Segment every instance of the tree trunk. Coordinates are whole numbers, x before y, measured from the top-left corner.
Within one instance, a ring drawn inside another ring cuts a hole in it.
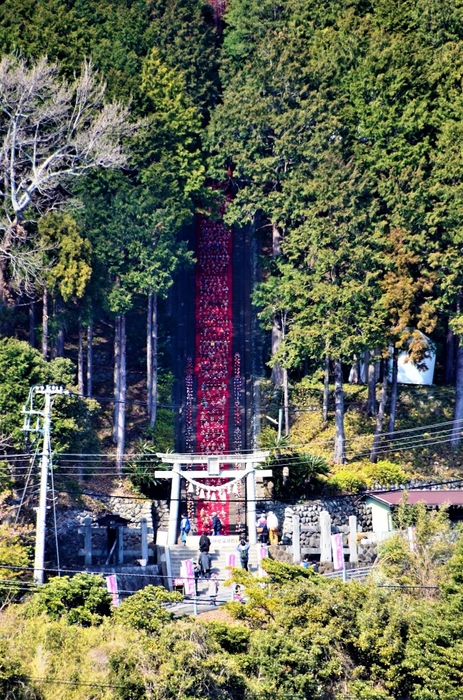
[[[271,334],[271,350],[272,356],[277,351],[281,343],[281,332],[276,318],[273,323]],[[284,382],[284,371],[279,363],[275,363],[272,368],[271,377],[275,387],[282,387]]]
[[[114,411],[113,434],[113,442],[117,443],[119,413],[118,410],[118,399],[120,392],[120,381],[121,359],[121,316],[117,316],[115,319],[114,353]]]
[[[388,440],[392,439],[395,428],[396,414],[397,410],[398,388],[398,351],[395,349],[393,354],[392,367],[391,387],[389,420],[388,425]]]
[[[92,398],[93,384],[93,325],[89,324],[87,331],[87,396]]]
[[[158,341],[157,332],[157,295],[153,293],[148,296],[147,341],[147,382],[148,388],[147,395],[148,413],[150,421],[150,426],[154,427],[156,421],[157,407],[158,376],[157,369],[157,345]]]
[[[55,345],[55,357],[64,357],[64,323],[60,321],[58,331],[56,338]]]
[[[84,330],[81,321],[79,321],[78,326],[78,361],[77,365],[78,373],[78,391],[81,396],[85,395],[84,394]]]
[[[49,334],[48,330],[49,324],[48,294],[48,293],[45,287],[43,291],[43,300],[42,323],[42,355],[44,360],[48,359],[48,339]]]
[[[384,357],[382,361],[383,369],[383,377],[380,400],[377,417],[375,433],[370,458],[371,462],[376,463],[378,458],[378,454],[383,426],[387,399],[388,377],[388,360]]]
[[[123,461],[125,445],[125,420],[126,398],[126,334],[125,313],[120,318],[120,360],[119,383],[119,391],[116,404],[118,416],[117,421],[116,447],[117,459],[117,470],[118,474],[122,474]]]
[[[273,322],[271,334],[271,352],[273,356],[280,346],[282,338],[282,334],[276,317]],[[276,224],[272,224],[272,256],[275,258],[281,255],[281,234]],[[284,371],[280,364],[277,363],[272,366],[271,378],[276,388],[277,387],[283,387],[284,381]]]
[[[455,449],[459,447],[461,442],[461,436],[463,428],[463,345],[458,337],[456,372],[456,383],[455,402],[453,424],[451,438],[451,446]]]
[[[455,337],[453,332],[451,328],[448,328],[446,336],[445,370],[445,383],[452,385],[455,383]]]
[[[52,348],[52,358],[63,357],[64,353],[64,325],[61,319],[61,313],[62,309],[60,301],[54,294],[53,297],[53,313],[54,327],[58,329],[54,336],[54,340]]]
[[[151,403],[152,372],[152,307],[153,295],[148,293],[147,302],[147,314],[146,337],[147,350],[146,354],[147,364],[147,407],[148,417],[150,417]]]
[[[328,355],[325,358],[325,372],[324,379],[323,402],[323,419],[326,423],[328,419],[329,395],[329,381],[330,359]]]
[[[32,348],[36,347],[35,346],[35,302],[31,301],[29,305],[29,343]]]
[[[334,359],[334,376],[335,388],[334,392],[335,400],[335,427],[336,431],[335,438],[334,454],[333,459],[336,464],[342,464],[346,462],[345,447],[344,414],[344,404],[343,385],[342,364],[340,359]]]
[[[376,416],[378,409],[376,397],[376,390],[377,368],[377,362],[372,362],[371,360],[375,355],[374,351],[370,351],[370,360],[368,366],[368,393],[367,406],[366,410],[368,416]]]
[[[290,431],[289,410],[289,398],[288,375],[288,371],[285,367],[283,370],[283,394],[284,408],[285,430],[285,435],[288,436]]]

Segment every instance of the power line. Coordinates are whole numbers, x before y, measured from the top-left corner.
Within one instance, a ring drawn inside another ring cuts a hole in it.
[[[441,428],[444,426],[452,426],[452,431],[459,423],[463,429],[463,419],[454,420],[422,425],[412,428],[408,428],[379,434],[380,438],[386,438],[392,435],[391,439],[396,440],[404,439],[396,436],[424,431],[422,432],[426,432],[435,428]],[[332,445],[335,437],[324,440],[313,440],[309,442],[299,443],[290,443],[279,446],[272,446],[268,448],[261,448],[271,452],[289,450],[320,445]],[[67,457],[74,457],[81,459],[92,457],[100,459],[116,460],[116,454],[92,453],[66,453],[55,453],[55,459],[61,460]],[[152,460],[156,458],[154,453],[134,453],[124,455],[123,460],[130,461],[143,458]],[[239,456],[253,453],[256,449],[251,448],[236,452],[222,453],[221,458],[225,463],[227,457],[234,459]],[[5,460],[26,459],[31,458],[29,453],[15,453],[3,456]],[[355,436],[346,438],[345,441],[347,443],[364,439],[367,440],[374,438],[372,434],[367,436]],[[201,453],[187,453],[192,457],[203,457],[206,463],[208,455]]]

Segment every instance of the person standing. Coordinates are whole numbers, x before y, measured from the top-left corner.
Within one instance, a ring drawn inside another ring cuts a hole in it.
[[[186,514],[183,514],[182,517],[180,524],[180,529],[181,535],[180,539],[182,543],[183,541],[184,546],[186,546],[186,540],[191,528],[190,522]]]
[[[194,579],[195,589],[195,595],[198,595],[198,581],[201,575],[201,568],[199,564],[199,563],[194,561],[193,564]]]
[[[210,575],[211,567],[211,557],[209,553],[205,551],[201,551],[199,558],[199,562],[201,573],[204,578],[209,579]]]
[[[212,513],[212,533],[215,537],[216,536],[220,535],[222,527],[222,524],[220,519],[217,514],[216,512]]]
[[[209,593],[210,601],[213,606],[216,606],[216,602],[218,593],[219,585],[216,574],[211,574],[209,586]]]
[[[277,516],[271,510],[267,516],[267,524],[269,535],[270,541],[270,545],[278,545],[278,525],[279,525]]]
[[[199,543],[199,551],[209,553],[211,542],[208,536],[208,535],[207,531],[204,531],[200,538]]]
[[[261,514],[256,524],[257,533],[258,541],[263,544],[268,544],[268,528],[266,519],[265,514]]]
[[[241,566],[244,570],[248,571],[248,567],[249,555],[250,544],[242,537],[236,549],[239,553],[239,557]]]

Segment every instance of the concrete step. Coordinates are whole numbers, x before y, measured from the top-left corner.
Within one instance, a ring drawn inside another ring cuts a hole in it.
[[[225,580],[228,576],[227,565],[228,567],[228,555],[231,553],[237,553],[236,566],[240,567],[239,553],[236,550],[237,542],[225,542],[215,549],[211,547],[210,551],[212,572],[216,574],[219,580]],[[170,555],[172,576],[179,579],[180,575],[181,562],[187,559],[198,561],[200,552],[197,548],[181,545],[174,545],[170,547]],[[256,573],[258,568],[257,550],[257,546],[255,545],[249,549],[249,557],[248,568],[252,573]]]

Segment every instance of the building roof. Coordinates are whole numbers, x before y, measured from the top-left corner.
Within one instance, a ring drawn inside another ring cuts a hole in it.
[[[454,490],[412,490],[408,491],[407,503],[411,505],[419,502],[423,502],[429,506],[440,506],[444,504],[451,506],[463,506],[463,489],[456,489]],[[368,497],[386,505],[395,506],[401,502],[404,491],[391,491],[387,492],[369,494]]]

